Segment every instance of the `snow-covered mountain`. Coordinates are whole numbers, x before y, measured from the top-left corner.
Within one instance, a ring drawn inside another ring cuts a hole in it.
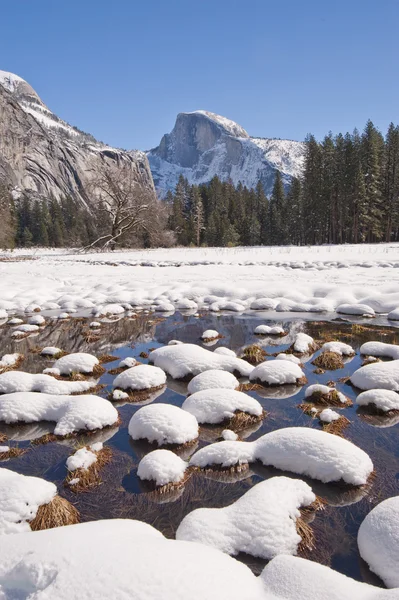
[[[151,173],[146,155],[140,151],[124,151],[97,142],[94,137],[71,126],[49,110],[32,87],[19,76],[0,70],[0,178],[11,184],[16,199],[23,190],[35,198],[48,198],[52,196],[58,199],[69,194],[83,204],[90,206],[92,195],[87,191],[94,173],[105,163],[118,166],[129,164],[135,180],[141,185],[155,193]]]
[[[165,196],[166,192],[174,189],[180,174],[184,175],[191,184],[207,183],[216,175],[223,180],[231,179],[236,186],[240,182],[249,188],[254,188],[260,179],[264,187],[266,194],[270,194],[273,186],[276,170],[280,170],[285,184],[289,185],[293,177],[300,175],[303,170],[305,143],[287,140],[256,138],[252,137],[238,124],[226,118],[207,111],[200,110],[195,112],[178,114],[172,133],[164,135],[158,147],[150,150],[147,154],[156,188],[161,197]]]

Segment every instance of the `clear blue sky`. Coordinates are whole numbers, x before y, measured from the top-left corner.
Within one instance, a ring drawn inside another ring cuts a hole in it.
[[[158,144],[163,133],[172,130],[177,112],[206,109],[235,120],[252,135],[302,140],[309,131],[320,137],[330,130],[336,132],[362,128],[369,117],[384,133],[390,121],[399,122],[399,0],[200,0],[113,0],[11,0],[1,5],[0,69],[16,73],[28,81],[56,114],[107,143],[121,147],[147,149]]]

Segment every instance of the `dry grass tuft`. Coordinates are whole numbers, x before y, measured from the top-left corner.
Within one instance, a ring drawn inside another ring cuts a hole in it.
[[[303,412],[309,416],[317,416],[318,410],[312,410],[316,408],[314,404],[310,402],[306,402],[298,405],[297,404],[297,408],[300,408]]]
[[[102,483],[100,472],[103,467],[111,461],[112,457],[112,449],[109,447],[105,447],[95,453],[97,458],[96,462],[86,469],[76,469],[75,471],[69,472],[65,481],[65,485],[71,490],[76,493],[86,491],[91,488],[98,486]],[[70,486],[70,482],[74,479],[79,479],[78,483]],[[86,448],[90,451],[90,446]]]
[[[216,335],[218,336],[207,338],[200,338],[202,342],[207,343],[214,341],[218,339],[220,339],[224,338],[224,336],[220,334]]]
[[[344,368],[344,363],[341,355],[335,352],[325,351],[320,354],[312,363],[315,366],[325,370],[335,370]]]
[[[320,391],[314,391],[312,395],[307,397],[306,400],[318,406],[334,406],[343,408],[344,407],[352,406],[353,403],[350,399],[346,398],[346,402],[341,402],[340,397],[336,389],[332,388],[328,393],[324,393]]]
[[[314,534],[312,528],[301,518],[296,519],[296,530],[298,534],[301,537],[301,541],[298,547],[298,551],[306,551],[304,550],[312,551],[315,546]]]
[[[98,384],[96,385],[93,381],[93,386],[85,390],[78,392],[73,392],[69,395],[75,396],[89,394],[97,394],[103,390],[106,386],[106,384]]]
[[[112,375],[117,375],[125,371],[128,367],[119,367],[112,369],[108,370],[108,373]]]
[[[262,348],[256,344],[251,345],[246,347],[242,356],[242,358],[251,364],[258,364],[264,362],[267,355],[266,351]]]
[[[142,358],[147,359],[149,357],[149,353],[143,351],[138,355]]]
[[[35,446],[38,445],[42,445],[53,442],[57,441],[59,439],[56,435],[52,433],[49,433],[42,436],[31,441],[31,444]]]
[[[79,523],[80,519],[80,515],[77,509],[63,497],[56,495],[50,503],[40,506],[34,519],[29,523],[32,531],[44,530]]]
[[[96,364],[93,369],[92,375],[96,376],[94,377],[99,377],[103,375],[106,371],[106,369],[100,364]],[[89,375],[91,375],[90,373]]]
[[[370,364],[373,364],[378,362],[382,362],[380,358],[370,357],[371,356],[367,356],[363,359],[362,363],[362,367],[363,366]]]
[[[13,448],[9,448],[9,450],[4,452],[0,452],[0,461],[18,457],[26,453],[28,449],[24,449],[16,447],[11,447]]]
[[[7,437],[5,434],[0,433],[0,443],[2,443],[2,444],[7,441],[8,438]]]
[[[315,369],[314,368],[313,373],[318,374],[324,374],[325,372],[325,370],[319,367]]]
[[[124,398],[122,402],[129,402],[133,403],[138,402],[142,402],[148,399],[151,394],[166,387],[164,383],[163,385],[142,390],[128,390],[130,389],[119,390],[128,394],[128,398]],[[121,400],[116,400],[113,396],[113,394],[111,391],[107,398],[112,402],[118,402]]]
[[[118,357],[112,355],[106,354],[104,355],[100,355],[102,356],[98,357],[99,362],[102,364],[110,362],[114,362],[114,361],[118,360]]]
[[[83,329],[81,333],[81,334],[83,338],[86,343],[91,343],[99,341],[101,339],[101,335],[89,329]]]
[[[250,470],[249,463],[238,463],[229,467],[223,467],[220,465],[215,464],[213,465],[209,465],[204,468],[200,468],[199,471],[205,474],[210,476],[213,474],[217,473],[219,477],[225,473],[227,481],[229,479],[229,475],[236,474],[244,473]]]
[[[237,387],[238,391],[246,392],[244,391],[256,391],[263,390],[263,386],[259,384],[253,383],[247,382],[249,383],[240,383],[238,389]]]
[[[145,480],[141,482],[143,484],[150,489],[147,491],[148,496],[156,497],[159,496],[164,495],[177,490],[182,489],[195,471],[199,471],[197,467],[188,467],[186,470],[182,479],[176,482],[171,482],[167,484],[160,486],[156,486],[155,481],[149,481]]]
[[[323,431],[332,434],[336,435],[343,438],[343,432],[346,427],[351,423],[345,416],[340,416],[340,418],[330,423],[321,422]]]
[[[261,415],[258,416],[249,414],[240,410],[236,410],[233,417],[222,424],[226,427],[236,432],[261,421],[267,416],[267,411],[262,411]]]

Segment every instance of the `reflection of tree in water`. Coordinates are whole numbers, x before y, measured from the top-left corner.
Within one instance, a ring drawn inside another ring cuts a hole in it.
[[[103,322],[100,330],[95,331],[100,337],[99,341],[87,342],[82,334],[86,331],[92,319],[77,319],[73,318],[63,321],[51,321],[35,335],[17,342],[11,337],[12,327],[5,325],[0,328],[0,355],[8,353],[23,353],[25,357],[20,369],[29,372],[39,372],[55,360],[50,357],[42,357],[37,353],[37,349],[47,346],[55,346],[68,353],[79,352],[87,352],[98,356],[119,347],[142,342],[150,341],[155,335],[156,322],[149,315],[139,315],[136,319],[125,318],[110,322]]]

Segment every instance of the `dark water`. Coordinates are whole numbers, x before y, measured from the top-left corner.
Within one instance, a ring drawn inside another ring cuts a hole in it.
[[[141,406],[136,404],[116,404],[122,421],[119,427],[99,434],[98,439],[107,443],[113,450],[113,461],[103,469],[103,482],[98,488],[77,495],[62,486],[67,473],[65,462],[77,443],[77,439],[34,446],[30,442],[53,429],[49,424],[12,427],[1,426],[0,431],[8,434],[12,445],[28,448],[28,452],[18,458],[2,462],[1,466],[26,474],[39,476],[56,483],[61,494],[76,505],[83,521],[106,518],[133,518],[148,522],[169,537],[173,537],[179,523],[186,514],[199,507],[223,507],[233,502],[259,481],[281,473],[256,464],[251,470],[227,481],[196,474],[188,481],[184,489],[165,498],[151,495],[136,476],[138,462],[150,448],[132,441],[127,430],[130,418]],[[139,355],[174,339],[201,344],[199,338],[204,329],[217,329],[225,337],[211,347],[226,346],[236,351],[251,343],[259,343],[269,353],[287,350],[298,330],[304,330],[316,339],[345,341],[358,350],[361,344],[369,340],[399,343],[399,330],[377,325],[362,327],[343,322],[306,322],[292,319],[283,323],[289,334],[284,339],[258,338],[251,333],[260,321],[257,316],[205,315],[199,318],[176,313],[166,319],[152,315],[142,315],[135,319],[126,318],[102,324],[100,340],[85,341],[83,335],[87,330],[87,319],[76,319],[47,325],[40,334],[17,342],[10,340],[10,326],[0,327],[0,355],[10,352],[22,352],[26,358],[19,369],[38,373],[53,362],[34,352],[40,346],[55,345],[69,352],[84,351],[99,355],[109,353],[117,357],[116,361],[105,364],[107,370],[115,368],[122,357],[133,356],[142,362],[148,362]],[[382,585],[359,557],[356,540],[359,525],[370,510],[384,499],[399,493],[399,426],[378,417],[370,419],[353,406],[341,411],[351,422],[343,435],[369,454],[375,464],[376,476],[371,486],[366,489],[353,490],[305,479],[317,494],[328,501],[325,510],[317,513],[312,524],[316,541],[316,550],[301,555],[327,565],[356,579]],[[245,432],[248,442],[274,429],[290,426],[320,427],[318,420],[310,418],[297,407],[304,399],[304,389],[289,386],[249,393],[261,403],[269,415],[262,423]],[[315,376],[310,360],[305,363],[304,370],[310,383],[338,382],[336,388],[353,400],[358,392],[347,384],[337,381],[348,376],[362,364],[358,352],[342,369]],[[179,406],[184,402],[187,387],[185,383],[169,380],[167,388],[155,394],[147,401],[169,403]],[[188,458],[196,449],[217,439],[220,431],[202,426],[198,446],[190,449],[182,458]],[[100,380],[107,386],[99,394],[105,397],[111,390],[114,377],[107,372]],[[257,573],[265,565],[264,561],[241,557]],[[260,322],[275,323],[264,319]]]

